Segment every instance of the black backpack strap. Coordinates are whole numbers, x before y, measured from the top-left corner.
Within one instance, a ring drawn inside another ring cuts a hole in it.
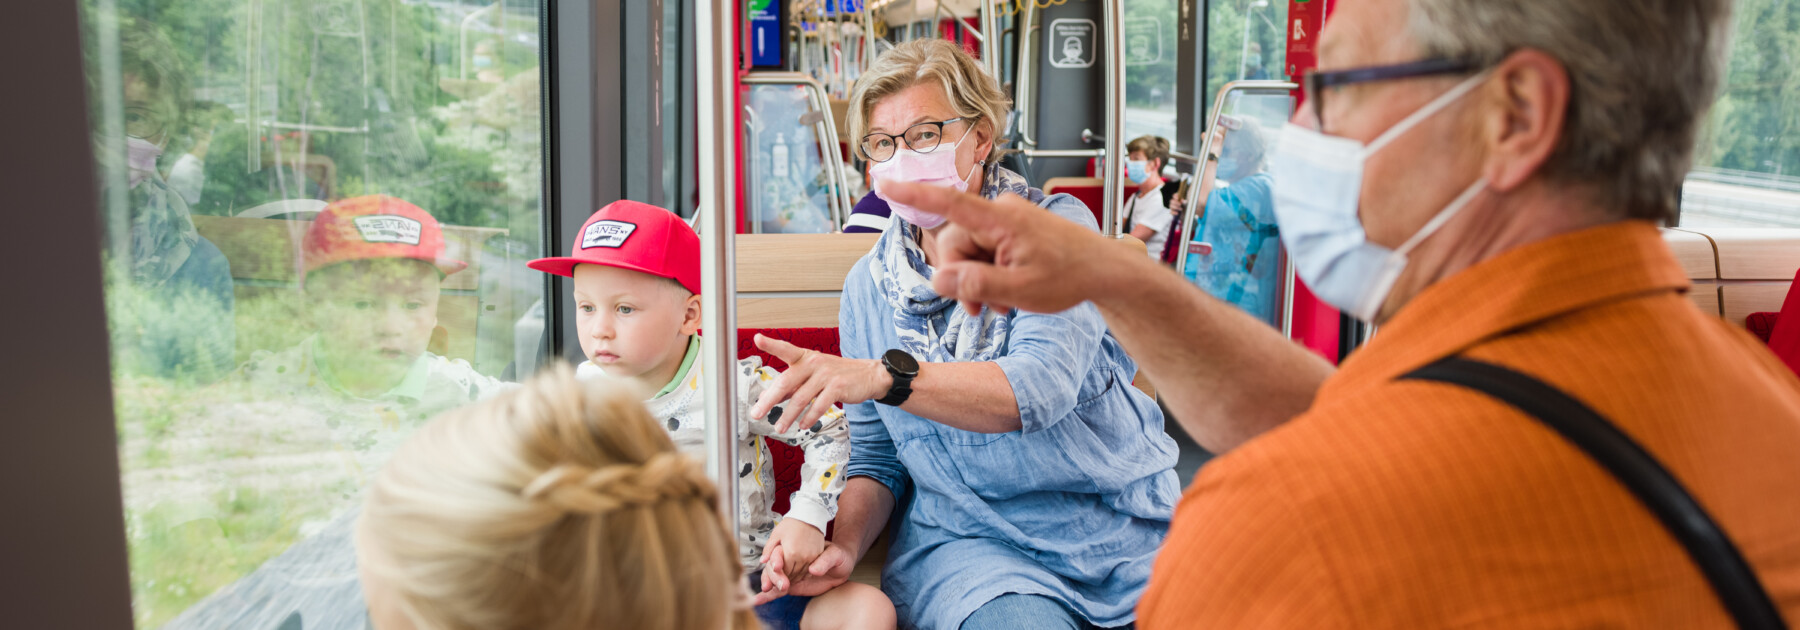
[[[1452,356],[1402,376],[1399,380],[1417,380],[1447,383],[1482,392],[1536,418],[1599,463],[1646,506],[1687,551],[1741,629],[1782,629],[1788,626],[1745,559],[1725,533],[1676,478],[1647,451],[1594,410],[1560,390],[1533,377],[1496,365]]]

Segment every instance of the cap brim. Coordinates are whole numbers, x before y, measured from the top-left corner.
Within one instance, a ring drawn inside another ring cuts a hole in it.
[[[527,263],[528,268],[566,277],[573,277],[573,270],[577,264],[588,264],[618,268],[644,273],[652,276],[680,281],[674,277],[637,265],[615,261],[597,261],[571,257],[553,257],[533,260]]]

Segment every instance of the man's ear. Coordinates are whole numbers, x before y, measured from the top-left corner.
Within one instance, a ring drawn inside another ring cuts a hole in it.
[[[694,294],[689,294],[684,301],[684,312],[681,335],[686,336],[695,334],[700,330],[702,313],[701,308],[702,303],[701,296]]]
[[[1485,113],[1480,126],[1481,140],[1491,150],[1482,171],[1492,187],[1502,191],[1510,190],[1529,180],[1540,171],[1559,145],[1565,129],[1571,87],[1567,70],[1561,63],[1543,52],[1524,48],[1512,54],[1495,67],[1490,86],[1482,90]]]

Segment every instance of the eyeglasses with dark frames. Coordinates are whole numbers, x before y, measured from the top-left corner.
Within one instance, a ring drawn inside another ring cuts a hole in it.
[[[1302,83],[1306,101],[1321,132],[1325,127],[1323,97],[1325,88],[1337,88],[1362,83],[1455,74],[1470,74],[1480,66],[1472,61],[1437,58],[1399,64],[1320,72],[1311,70],[1304,75]]]
[[[918,123],[910,127],[899,136],[882,133],[870,133],[861,140],[860,148],[865,157],[874,162],[884,162],[892,158],[898,149],[901,142],[908,148],[919,153],[929,153],[934,150],[942,143],[944,127],[950,124],[968,121],[963,116],[942,121]]]

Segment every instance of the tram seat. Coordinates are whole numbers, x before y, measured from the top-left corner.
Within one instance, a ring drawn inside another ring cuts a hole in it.
[[[235,321],[239,337],[237,359],[242,362],[253,350],[277,350],[300,341],[310,328],[304,324],[298,277],[300,243],[312,222],[265,218],[194,216],[192,220],[199,234],[218,246],[229,263],[234,285]],[[469,263],[469,267],[442,282],[437,329],[433,331],[431,350],[447,357],[475,362],[479,314],[482,309],[479,288],[484,244],[490,239],[508,233],[505,229],[443,225],[450,257]]]
[[[1042,188],[1046,194],[1064,193],[1072,195],[1084,203],[1094,214],[1097,225],[1102,221],[1105,195],[1104,190],[1104,179],[1096,177],[1056,177],[1047,180]]]
[[[1693,283],[1689,298],[1708,312],[1717,313],[1731,323],[1747,327],[1751,313],[1779,311],[1800,266],[1800,229],[1768,228],[1720,228],[1698,227],[1662,230],[1665,240],[1681,261]]]

